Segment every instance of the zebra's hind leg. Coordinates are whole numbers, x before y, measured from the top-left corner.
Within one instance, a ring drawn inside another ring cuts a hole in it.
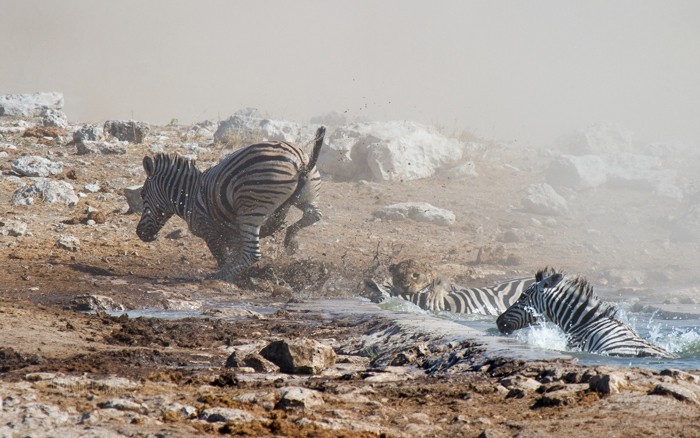
[[[296,235],[298,231],[315,223],[321,220],[322,214],[314,204],[310,203],[300,206],[303,213],[303,215],[301,219],[288,227],[287,230],[284,242],[287,251],[292,253],[296,252],[298,248],[298,244],[296,240]]]
[[[285,203],[276,210],[265,222],[261,227],[260,232],[260,237],[262,238],[267,237],[273,234],[277,231],[281,229],[284,225],[287,214],[291,205],[290,203]]]

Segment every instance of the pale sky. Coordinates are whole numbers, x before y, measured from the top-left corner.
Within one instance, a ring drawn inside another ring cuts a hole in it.
[[[466,129],[490,139],[545,145],[563,133],[597,122],[614,122],[635,133],[635,139],[700,144],[700,1],[597,0],[487,1],[359,1],[103,0],[0,0],[0,94],[53,91],[65,93],[65,110],[70,120],[100,122],[110,118],[131,118],[162,124],[175,117],[182,123],[225,118],[243,107],[255,107],[272,117],[301,121],[332,111],[374,120],[411,120],[456,131]]]

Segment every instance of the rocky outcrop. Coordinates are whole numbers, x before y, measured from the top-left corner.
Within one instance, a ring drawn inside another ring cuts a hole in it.
[[[63,93],[55,92],[40,92],[38,93],[24,94],[4,95],[0,96],[0,116],[12,116],[35,117],[43,116],[48,109],[53,110],[62,110],[64,103]]]

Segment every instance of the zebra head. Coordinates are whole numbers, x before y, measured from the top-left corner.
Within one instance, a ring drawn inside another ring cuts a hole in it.
[[[537,272],[534,284],[524,290],[516,302],[497,318],[497,325],[500,331],[505,334],[509,334],[518,329],[534,324],[536,321],[536,315],[532,310],[538,308],[537,303],[538,296],[542,294],[545,289],[555,287],[563,278],[563,274],[556,272],[551,266]]]
[[[154,161],[150,156],[145,156],[143,160],[143,166],[147,176],[141,192],[144,207],[142,215],[136,229],[136,233],[143,242],[150,242],[155,240],[159,231],[173,215],[175,211],[171,202],[166,192],[167,183],[170,178],[168,170],[173,167],[170,163],[167,156],[157,155]]]

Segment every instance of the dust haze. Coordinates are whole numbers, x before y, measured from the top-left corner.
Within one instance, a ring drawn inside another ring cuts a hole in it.
[[[273,117],[303,122],[329,111],[344,113],[351,119],[412,120],[457,131],[468,130],[482,137],[545,145],[565,132],[597,122],[616,122],[644,140],[698,144],[700,139],[700,25],[700,3],[692,1],[479,2],[363,1],[346,2],[282,1],[235,2],[227,1],[22,1],[0,0],[0,46],[4,60],[0,73],[0,94],[58,90],[65,94],[65,110],[71,120],[98,121],[113,118],[132,118],[163,124],[176,117],[182,124],[227,117],[242,107],[256,107]]]

